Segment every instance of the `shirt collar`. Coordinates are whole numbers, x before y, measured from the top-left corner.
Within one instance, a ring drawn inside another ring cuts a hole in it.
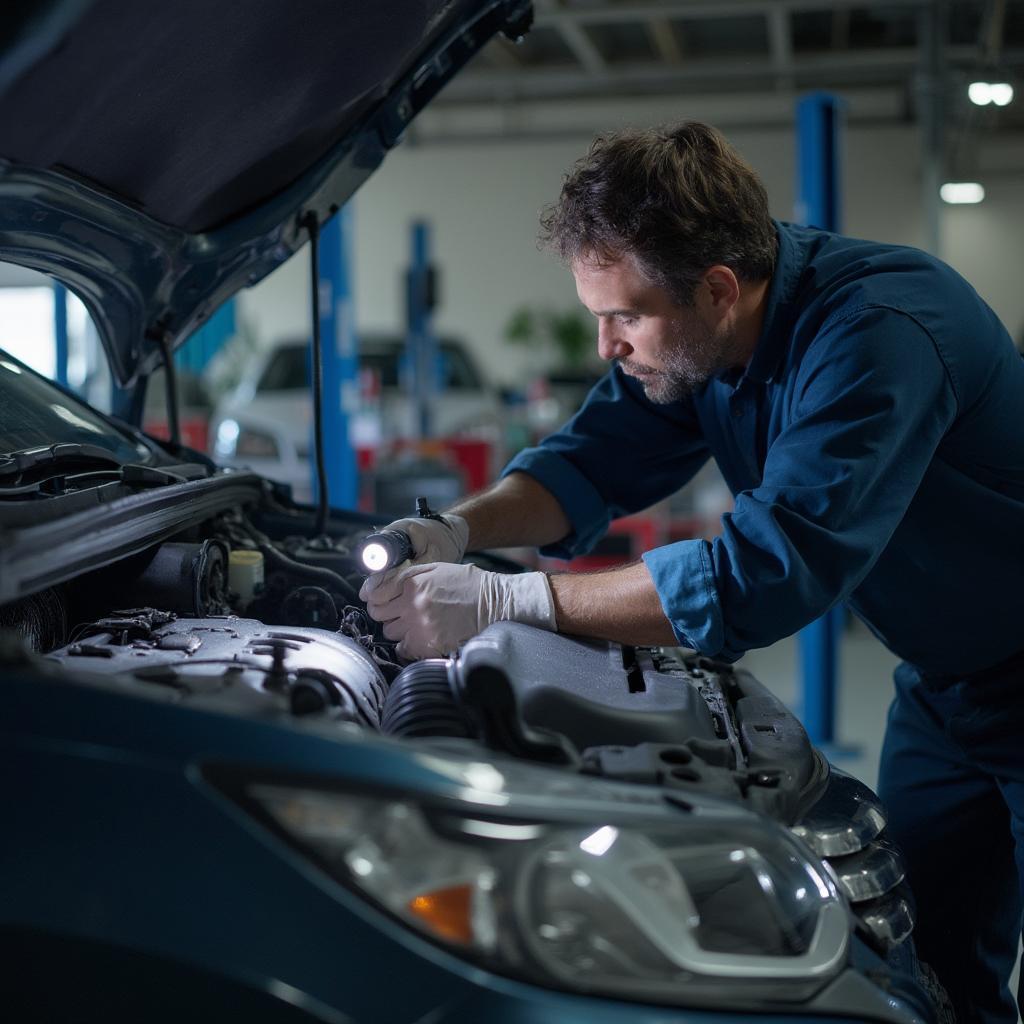
[[[775,376],[780,366],[796,317],[796,296],[800,278],[806,264],[806,244],[794,236],[793,226],[774,220],[778,242],[776,264],[768,291],[761,334],[743,378],[765,383]]]

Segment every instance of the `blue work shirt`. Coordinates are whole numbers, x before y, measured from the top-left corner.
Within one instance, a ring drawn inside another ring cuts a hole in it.
[[[643,555],[679,644],[728,660],[792,634],[844,599],[890,650],[927,672],[968,673],[994,664],[1024,648],[1024,365],[996,315],[957,272],[924,252],[778,223],[779,252],[768,294],[761,336],[746,369],[718,375],[685,400],[659,406],[646,399],[641,385],[615,368],[597,384],[578,413],[560,430],[514,458],[504,472],[526,471],[556,496],[572,525],[572,533],[543,553],[566,558],[589,551],[615,517],[639,511],[679,489],[713,455],[736,500],[716,540],[681,540]]]

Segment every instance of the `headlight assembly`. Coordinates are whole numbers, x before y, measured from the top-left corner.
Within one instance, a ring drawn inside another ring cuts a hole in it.
[[[827,874],[785,830],[750,816],[702,818],[680,812],[678,820],[574,823],[569,812],[564,822],[503,819],[469,806],[457,811],[396,798],[254,783],[246,795],[290,841],[335,878],[410,927],[488,969],[560,989],[679,1004],[739,1007],[767,1000],[790,1003],[804,1000],[841,970],[846,960],[849,927],[847,912]]]

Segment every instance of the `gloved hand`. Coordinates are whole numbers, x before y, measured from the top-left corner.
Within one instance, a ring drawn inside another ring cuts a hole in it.
[[[506,574],[482,570],[473,565],[435,563],[401,567],[381,574],[367,596],[367,611],[374,619],[385,624],[384,637],[399,642],[396,653],[408,660],[446,655],[491,623],[502,620],[516,621],[556,631],[554,604],[548,579],[544,573]]]
[[[469,525],[463,517],[452,513],[445,513],[440,519],[417,517],[403,518],[388,525],[383,529],[404,531],[410,538],[414,554],[409,564],[421,564],[439,562],[460,562],[465,553],[469,532]]]

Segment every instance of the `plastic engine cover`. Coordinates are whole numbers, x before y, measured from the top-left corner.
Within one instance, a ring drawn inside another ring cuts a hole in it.
[[[141,685],[173,688],[181,698],[241,711],[286,710],[294,714],[327,713],[336,718],[355,721],[377,730],[387,685],[377,665],[358,643],[344,636],[317,628],[269,626],[258,620],[229,616],[175,619],[152,609],[137,609],[94,623],[80,640],[48,655],[49,659],[83,672],[132,678]]]
[[[514,687],[522,720],[531,725],[541,726],[567,736],[579,749],[606,744],[677,743],[690,739],[721,742],[711,711],[688,673],[660,671],[654,664],[648,651],[557,635],[512,622],[495,623],[463,646],[459,667],[463,673],[472,672],[477,665],[491,664],[502,667]]]

